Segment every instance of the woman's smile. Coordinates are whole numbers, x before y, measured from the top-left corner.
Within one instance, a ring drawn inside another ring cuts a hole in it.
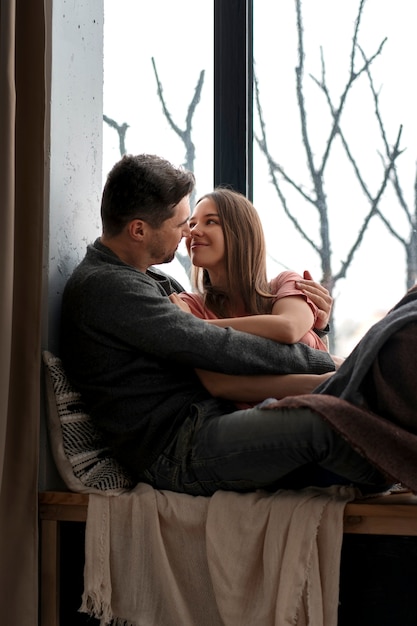
[[[224,235],[216,205],[211,199],[204,198],[197,204],[189,221],[190,235],[187,239],[186,244],[192,262],[195,266],[202,267],[210,271],[221,269],[223,271],[225,259],[225,252]]]

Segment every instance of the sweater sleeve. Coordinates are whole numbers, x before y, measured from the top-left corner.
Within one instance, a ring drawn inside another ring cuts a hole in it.
[[[71,308],[78,334],[108,345],[110,349],[136,351],[155,359],[160,359],[192,367],[232,374],[254,374],[321,373],[334,370],[334,363],[329,355],[302,344],[286,345],[233,330],[216,327],[183,311],[169,300],[152,278],[127,266],[119,266],[110,271],[107,267],[105,275],[94,272],[78,287],[75,283],[67,295],[66,309]]]

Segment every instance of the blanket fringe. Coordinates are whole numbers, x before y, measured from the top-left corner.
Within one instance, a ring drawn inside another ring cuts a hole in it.
[[[111,606],[103,602],[98,593],[92,592],[87,593],[85,592],[82,597],[82,603],[78,611],[81,612],[86,613],[90,616],[100,620],[100,626],[124,626],[137,626],[136,623],[131,622],[122,618],[113,616]]]

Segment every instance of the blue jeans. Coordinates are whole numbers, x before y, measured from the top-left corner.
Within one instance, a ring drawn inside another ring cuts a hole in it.
[[[353,484],[365,489],[386,488],[386,480],[365,458],[361,456],[320,417],[309,409],[262,409],[258,407],[219,415],[219,404],[214,400],[193,404],[190,414],[178,431],[174,439],[148,470],[144,472],[143,480],[157,488],[197,495],[212,495],[216,490],[251,491],[258,489],[301,488],[309,485],[326,486],[333,484]]]

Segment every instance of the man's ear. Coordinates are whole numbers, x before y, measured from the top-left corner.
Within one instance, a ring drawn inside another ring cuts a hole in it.
[[[142,241],[144,237],[145,232],[148,225],[143,220],[139,219],[134,219],[127,225],[128,232],[131,238],[137,241]]]

